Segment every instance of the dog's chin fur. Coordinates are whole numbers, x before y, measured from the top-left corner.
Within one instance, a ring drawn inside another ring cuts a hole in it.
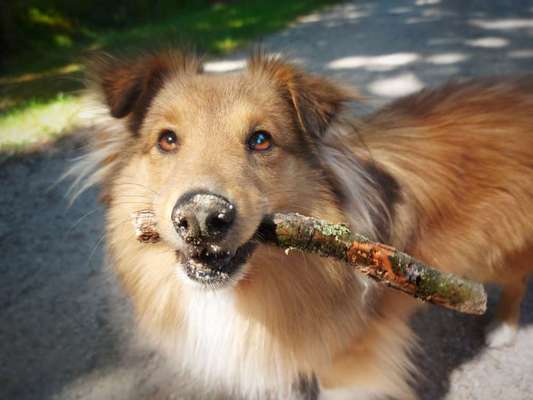
[[[393,245],[444,270],[504,285],[504,294],[498,317],[509,326],[517,326],[519,305],[533,253],[533,183],[533,79],[467,82],[420,93],[397,102],[361,120],[351,118],[345,106],[354,96],[328,81],[305,73],[279,60],[255,56],[245,72],[216,78],[202,75],[199,60],[168,54],[130,63],[105,60],[94,69],[93,101],[99,114],[89,153],[70,172],[79,176],[80,190],[100,182],[104,200],[107,204],[107,247],[121,283],[134,304],[143,338],[166,356],[176,368],[187,370],[193,378],[196,392],[215,390],[234,398],[288,399],[301,397],[302,382],[319,383],[321,400],[352,397],[363,399],[385,398],[414,399],[409,380],[414,370],[408,358],[415,340],[406,323],[416,301],[353,273],[332,259],[259,245],[247,261],[217,290],[192,281],[175,257],[179,242],[168,216],[179,194],[200,182],[238,204],[237,233],[227,241],[241,243],[252,235],[264,213],[296,211],[333,222],[348,222],[354,230]],[[250,128],[239,123],[259,110],[276,117],[265,124],[287,134],[274,137],[283,152],[274,150],[265,156],[242,155],[243,138],[231,136]],[[168,129],[168,124],[191,121],[199,115],[204,117],[181,131],[194,130],[195,134],[182,142],[189,150],[164,156],[152,149],[157,137],[152,128]],[[135,241],[130,213],[149,207],[156,213],[161,242],[147,245]],[[226,128],[226,135],[201,136]],[[202,150],[189,151],[194,140]],[[176,118],[185,106],[186,119]]]

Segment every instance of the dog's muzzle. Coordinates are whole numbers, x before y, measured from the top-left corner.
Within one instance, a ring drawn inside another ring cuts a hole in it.
[[[185,250],[178,252],[178,260],[183,266],[186,274],[191,280],[211,286],[220,286],[231,279],[231,277],[248,258],[251,254],[255,246],[251,241],[232,251],[221,245],[222,240],[233,227],[237,211],[235,206],[224,197],[210,192],[200,191],[186,193],[180,197],[176,203],[172,212],[172,221],[177,232],[186,244]]]

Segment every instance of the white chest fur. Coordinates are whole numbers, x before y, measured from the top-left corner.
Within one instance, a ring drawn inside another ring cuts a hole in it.
[[[232,290],[207,291],[203,290],[191,290],[186,297],[184,322],[177,334],[168,341],[170,356],[183,368],[191,373],[199,386],[221,389],[249,398],[264,397],[266,391],[276,390],[275,398],[289,398],[292,384],[296,381],[298,373],[296,362],[289,361],[281,345],[271,336],[266,328],[259,322],[239,314],[235,306],[235,299]]]

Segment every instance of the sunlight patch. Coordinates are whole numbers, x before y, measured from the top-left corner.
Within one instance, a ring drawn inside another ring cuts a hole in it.
[[[474,19],[469,21],[469,24],[483,29],[492,30],[507,30],[529,28],[533,28],[533,19],[496,19],[492,20],[480,19]]]
[[[303,23],[313,23],[321,21],[322,18],[321,18],[320,14],[312,14],[305,16],[298,19],[298,22]]]
[[[465,42],[468,45],[473,47],[490,48],[500,48],[509,45],[509,41],[507,39],[499,37],[485,37],[479,39],[469,40]]]
[[[444,54],[439,54],[427,57],[426,60],[427,62],[438,65],[444,65],[458,63],[466,60],[468,57],[467,55],[460,53],[442,53]]]
[[[79,114],[82,105],[80,99],[76,97],[59,95],[56,99],[46,103],[34,103],[23,109],[18,110],[1,116],[0,121],[0,150],[20,147],[39,143],[43,143],[50,139],[54,139],[64,134],[81,127],[82,125]]]
[[[511,58],[518,59],[533,58],[533,49],[524,49],[520,50],[514,50],[509,52],[508,55]]]
[[[400,14],[404,14],[412,12],[412,9],[409,7],[394,7],[389,10],[388,13],[394,15]]]
[[[406,73],[390,78],[376,80],[368,85],[368,90],[372,93],[384,97],[393,98],[408,95],[416,92],[422,89],[425,85],[412,73]]]
[[[412,63],[418,60],[421,57],[415,53],[395,53],[393,54],[378,56],[356,56],[341,58],[328,63],[326,67],[330,69],[352,69],[363,68],[368,70],[381,71],[391,70],[397,67]]]

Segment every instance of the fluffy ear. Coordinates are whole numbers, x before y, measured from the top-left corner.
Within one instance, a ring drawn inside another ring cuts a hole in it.
[[[133,59],[119,59],[109,56],[101,56],[94,59],[89,63],[88,74],[90,79],[102,94],[111,114],[115,118],[123,118],[131,114],[129,125],[133,132],[137,131],[151,102],[163,85],[165,79],[173,73],[184,72],[196,73],[201,71],[201,64],[197,58],[180,52],[168,52],[157,54],[146,55]]]
[[[307,73],[277,57],[270,57],[257,53],[250,58],[248,65],[249,70],[253,73],[259,73],[276,82],[283,94],[290,102],[295,111],[298,123],[303,131],[313,137],[320,138],[337,115],[346,107],[348,103],[359,98],[355,92],[340,87],[327,79]]]

